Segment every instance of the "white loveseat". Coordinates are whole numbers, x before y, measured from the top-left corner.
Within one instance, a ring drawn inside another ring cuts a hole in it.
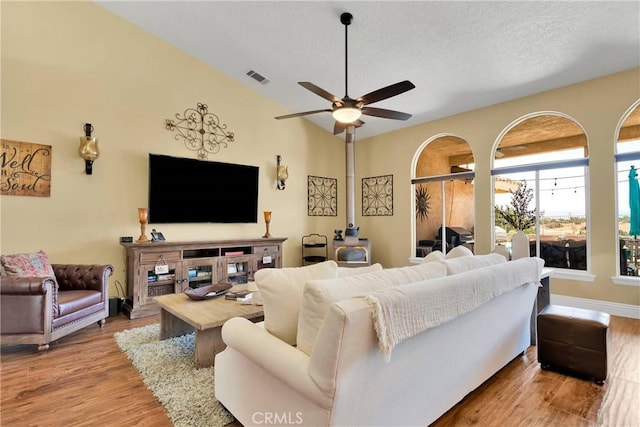
[[[346,277],[337,277],[337,272],[323,271],[320,276],[331,276],[296,284],[283,284],[290,294],[283,297],[286,306],[293,305],[288,299],[295,288],[293,300],[298,304],[292,309],[298,316],[294,344],[282,339],[282,324],[269,322],[269,304],[274,296],[268,278],[262,288],[256,273],[256,283],[265,297],[265,324],[255,324],[243,318],[231,318],[222,328],[222,337],[228,347],[215,357],[215,396],[243,425],[372,426],[429,425],[529,346],[529,325],[543,262],[535,257],[508,262],[501,256],[493,254],[436,261],[428,264],[370,272]],[[301,270],[283,268],[278,274],[281,281],[290,270],[292,276],[300,277]],[[290,342],[292,331],[290,327],[284,333]],[[473,301],[473,295],[480,295],[480,302]],[[316,273],[327,266],[316,266]]]

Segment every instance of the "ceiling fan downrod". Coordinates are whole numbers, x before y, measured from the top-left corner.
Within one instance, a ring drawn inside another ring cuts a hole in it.
[[[341,23],[345,26],[345,94],[344,98],[349,98],[348,95],[348,27],[351,23],[353,19],[353,15],[347,12],[341,14],[340,19]]]

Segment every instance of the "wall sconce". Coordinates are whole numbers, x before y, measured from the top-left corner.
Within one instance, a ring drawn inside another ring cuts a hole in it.
[[[279,155],[277,155],[277,189],[282,190],[286,189],[285,188],[285,181],[287,180],[288,176],[288,170],[287,166],[281,164],[282,157]]]
[[[92,167],[93,161],[99,157],[98,139],[90,135],[94,129],[90,123],[85,123],[84,128],[85,136],[80,137],[80,145],[78,151],[80,155],[85,161],[85,172],[88,176],[92,174]]]

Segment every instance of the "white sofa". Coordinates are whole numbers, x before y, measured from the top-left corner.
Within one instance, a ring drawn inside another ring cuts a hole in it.
[[[372,426],[429,425],[529,346],[529,325],[543,262],[535,257],[509,262],[496,254],[434,261],[430,264],[371,272],[365,274],[312,280],[298,286],[298,323],[295,346],[269,332],[267,303],[265,298],[265,325],[255,324],[243,318],[232,318],[223,326],[222,337],[228,347],[215,358],[215,396],[243,425]],[[375,328],[383,329],[380,321],[384,313],[373,303],[389,297],[398,304],[388,314],[386,328],[400,330],[385,352]],[[406,333],[406,327],[430,317],[432,312],[439,313],[440,324],[422,323],[423,329]],[[484,294],[486,300],[469,307],[466,301],[475,294]],[[322,316],[317,329],[306,319]],[[414,280],[416,276],[433,278]]]

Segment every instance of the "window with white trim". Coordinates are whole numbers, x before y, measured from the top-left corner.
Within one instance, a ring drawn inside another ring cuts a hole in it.
[[[617,189],[618,247],[616,252],[618,263],[617,270],[619,275],[636,277],[640,276],[640,236],[630,234],[635,230],[631,230],[631,210],[629,182],[633,175],[639,175],[640,173],[630,174],[631,170],[640,170],[640,100],[635,107],[630,110],[623,122],[618,133],[618,138],[616,144],[616,159]]]
[[[510,142],[506,146],[499,145],[492,172],[495,191],[498,180],[520,183],[518,187],[507,192],[494,191],[494,225],[507,231],[506,247],[510,249],[510,238],[517,230],[518,224],[522,224],[530,242],[530,254],[543,258],[547,267],[568,270],[588,270],[588,235],[587,170],[588,162],[586,137],[581,127],[564,115],[554,114],[544,114],[524,119],[504,134],[503,140]]]
[[[471,149],[464,139],[451,135],[440,135],[427,142],[415,162],[415,177],[412,181],[414,193],[416,257],[425,256],[432,251],[439,250],[445,253],[457,245],[464,244],[473,250],[472,233],[474,218],[473,192],[474,162]]]

